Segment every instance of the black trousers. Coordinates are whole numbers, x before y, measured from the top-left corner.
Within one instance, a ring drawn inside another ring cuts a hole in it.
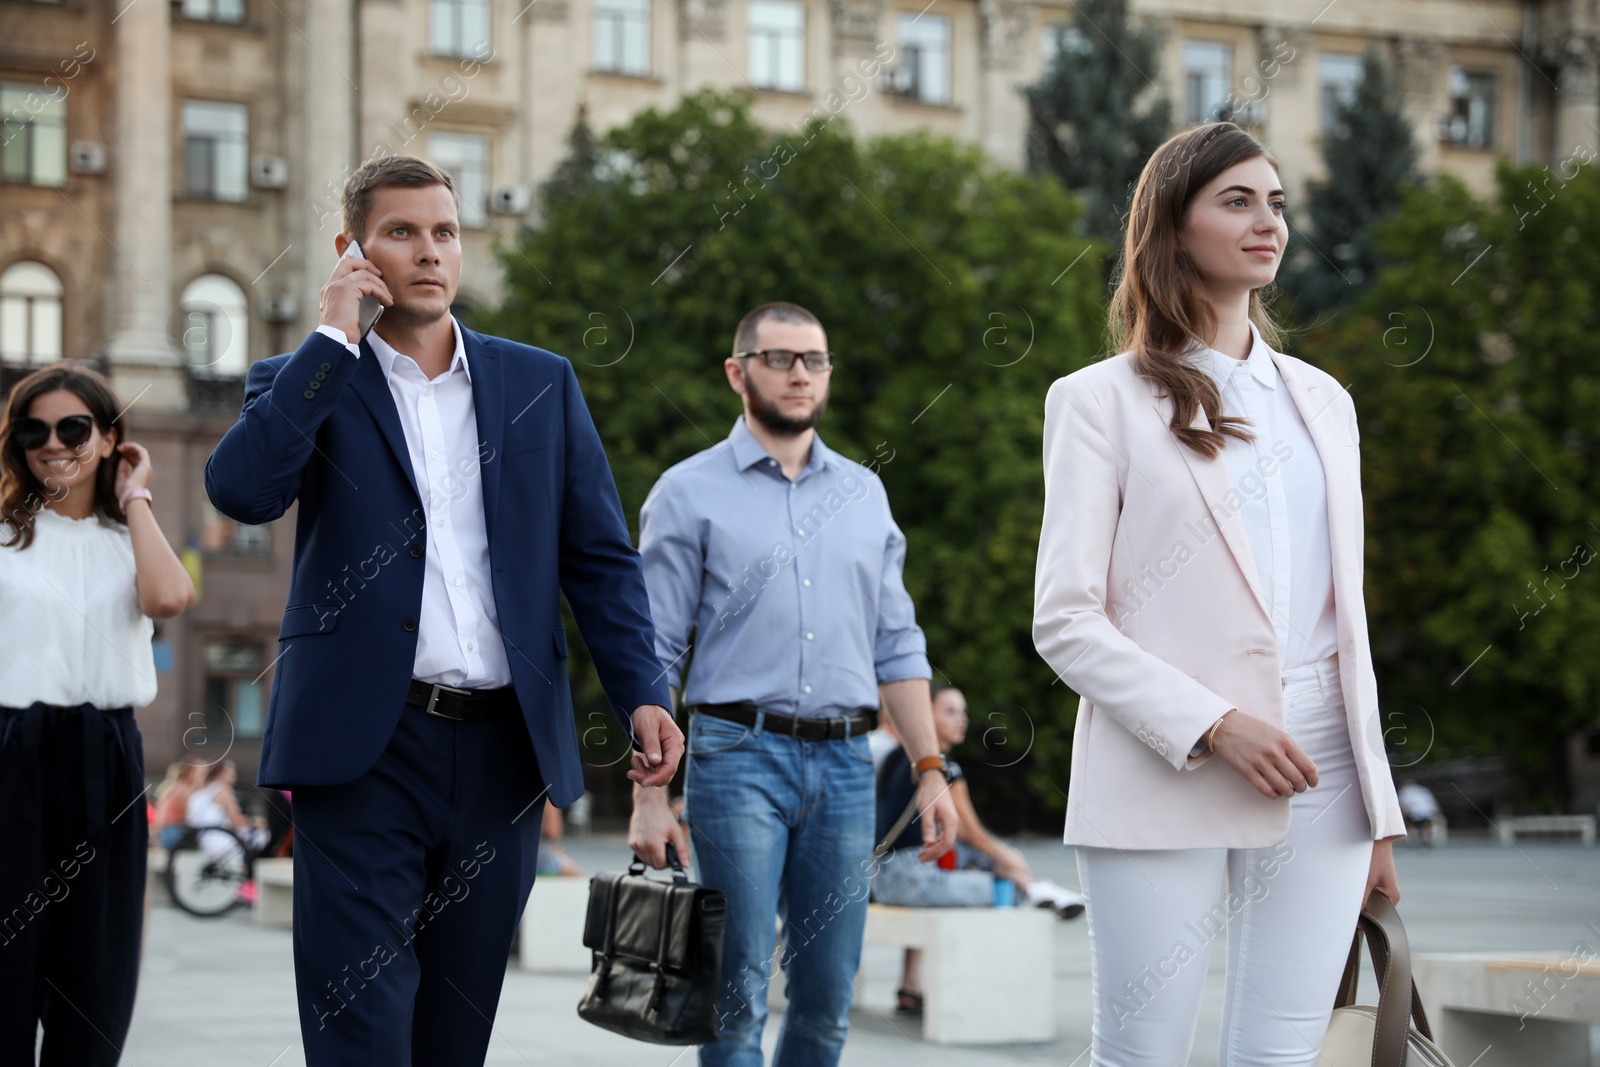
[[[115,1067],[132,1017],[140,960],[148,834],[141,739],[130,708],[102,709],[86,704],[68,708],[36,703],[27,708],[0,707],[0,1064],[33,1065],[39,1025],[43,1026],[42,1067]]]
[[[309,1067],[481,1067],[486,1055],[512,943],[534,879],[546,789],[523,721],[452,722],[408,705],[376,765],[354,783],[294,788],[294,951],[302,1037]]]

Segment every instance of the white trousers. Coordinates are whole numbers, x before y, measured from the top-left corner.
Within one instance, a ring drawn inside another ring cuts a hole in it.
[[[1087,901],[1094,1011],[1091,1067],[1187,1067],[1212,943],[1226,931],[1228,953],[1218,1067],[1315,1067],[1361,906],[1373,844],[1345,719],[1336,657],[1283,674],[1287,732],[1317,765],[1319,785],[1293,797],[1288,837],[1276,846],[1257,849],[1124,850],[1082,847],[1077,850],[1081,882]]]

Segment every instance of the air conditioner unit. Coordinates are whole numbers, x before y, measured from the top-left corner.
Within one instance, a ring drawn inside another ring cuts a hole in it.
[[[70,168],[73,173],[82,174],[104,174],[107,166],[107,153],[105,145],[99,142],[81,141],[73,141],[69,149]]]
[[[509,185],[493,188],[490,197],[490,209],[494,214],[525,215],[531,207],[531,193],[525,186]]]
[[[254,187],[266,189],[282,189],[287,186],[289,174],[287,161],[283,157],[258,156],[251,163],[251,180]]]
[[[293,322],[298,316],[298,299],[293,293],[284,291],[268,293],[263,300],[262,315],[267,322],[277,324]]]

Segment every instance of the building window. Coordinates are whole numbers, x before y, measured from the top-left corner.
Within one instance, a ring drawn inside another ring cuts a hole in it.
[[[182,116],[184,140],[184,187],[187,197],[243,202],[247,195],[248,111],[244,105],[194,101],[185,101]]]
[[[261,645],[249,643],[207,641],[203,647],[205,678],[204,699],[207,738],[222,741],[259,739],[263,732],[265,716],[264,687],[260,680],[264,665]]]
[[[645,76],[649,71],[650,0],[595,0],[593,32],[593,66],[596,71]]]
[[[1451,110],[1445,123],[1444,140],[1456,145],[1481,149],[1493,149],[1495,140],[1496,75],[1489,73],[1468,71],[1460,67],[1451,67],[1449,79]]]
[[[59,187],[66,182],[66,94],[58,88],[55,95],[43,86],[6,83],[0,85],[0,143],[0,175],[6,181]]]
[[[185,287],[177,321],[178,335],[174,339],[182,358],[193,375],[210,378],[243,378],[248,368],[249,317],[248,302],[244,292],[234,281],[222,275],[210,274],[196,278]]]
[[[896,20],[900,46],[900,63],[893,74],[893,88],[900,94],[923,103],[943,105],[951,103],[951,25],[949,19],[941,16],[900,14]]]
[[[452,133],[435,133],[430,135],[428,143],[430,160],[450,175],[460,199],[460,221],[463,226],[481,227],[487,224],[487,192],[489,157],[489,140],[481,136]]]
[[[800,91],[804,85],[804,5],[794,0],[750,0],[749,19],[750,79],[756,87],[786,91]]]
[[[489,0],[430,0],[430,46],[433,54],[447,56],[482,55],[489,41]]]
[[[1183,44],[1186,120],[1190,124],[1216,121],[1224,114],[1231,87],[1231,46],[1225,43],[1188,41]]]
[[[245,0],[181,0],[181,13],[186,19],[237,24],[243,22],[245,13]]]
[[[239,523],[225,516],[206,500],[203,509],[199,546],[203,553],[215,555],[262,557],[270,555],[270,528]],[[232,408],[236,412],[241,404],[235,403]],[[242,388],[239,399],[242,404]]]
[[[1359,56],[1330,54],[1324,54],[1319,57],[1321,128],[1324,135],[1343,133],[1343,128],[1338,117],[1339,107],[1351,105],[1364,76],[1363,60]]]
[[[38,262],[17,262],[0,274],[0,359],[7,363],[35,365],[59,361],[63,356],[62,333],[62,285],[53,271]]]

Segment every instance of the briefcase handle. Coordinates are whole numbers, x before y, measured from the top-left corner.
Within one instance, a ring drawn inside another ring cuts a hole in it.
[[[665,846],[667,860],[672,871],[673,882],[677,884],[688,884],[688,875],[679,857],[674,844],[669,840]],[[648,868],[645,862],[635,853],[634,858],[628,869],[629,876],[642,876]]]

